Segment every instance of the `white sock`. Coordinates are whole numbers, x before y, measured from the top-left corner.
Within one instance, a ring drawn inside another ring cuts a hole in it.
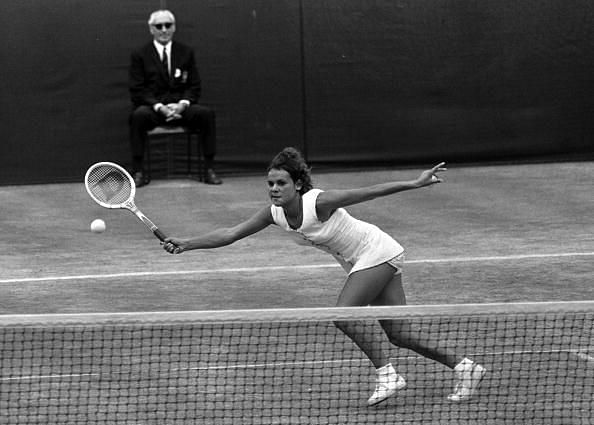
[[[471,360],[467,358],[463,358],[456,366],[454,369],[455,370],[464,370],[466,367],[471,365],[475,363]]]

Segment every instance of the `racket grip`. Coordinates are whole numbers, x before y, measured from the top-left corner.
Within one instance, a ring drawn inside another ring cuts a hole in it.
[[[167,236],[160,230],[157,228],[156,227],[153,231],[154,235],[163,243]]]

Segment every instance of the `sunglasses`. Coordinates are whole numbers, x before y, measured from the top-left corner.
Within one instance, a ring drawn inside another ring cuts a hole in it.
[[[153,24],[153,25],[156,29],[161,30],[164,28],[166,29],[170,29],[173,25],[173,23],[160,23],[156,24]]]

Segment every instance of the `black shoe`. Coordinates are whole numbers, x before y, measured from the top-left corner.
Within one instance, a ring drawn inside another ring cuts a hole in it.
[[[213,169],[209,169],[206,171],[205,182],[206,184],[217,185],[218,185],[222,184],[222,180],[217,176]]]
[[[139,172],[135,172],[133,176],[134,182],[137,188],[144,186],[148,184],[150,180],[146,177],[142,171],[137,171]]]

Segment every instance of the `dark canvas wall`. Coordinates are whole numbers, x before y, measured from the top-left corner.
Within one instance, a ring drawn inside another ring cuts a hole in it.
[[[310,3],[306,11],[306,23],[308,108],[312,138],[311,155],[321,158],[337,158],[336,143],[346,147],[338,152],[343,159],[366,158],[413,159],[443,157],[448,160],[526,155],[592,149],[592,114],[593,66],[594,6],[586,1],[437,0],[433,1],[348,1],[322,0]]]
[[[219,160],[234,165],[263,163],[286,144],[303,148],[311,161],[390,161],[407,162],[440,159],[455,161],[572,153],[592,155],[594,72],[594,8],[589,0],[355,0],[230,0],[178,1],[3,0],[0,22],[4,43],[0,51],[1,77],[0,123],[2,128],[0,184],[80,181],[88,165],[101,159],[128,163],[127,118],[129,105],[126,81],[129,52],[150,38],[146,23],[149,13],[164,4],[175,12],[178,22],[177,38],[195,46],[203,82],[203,101],[218,111]]]

